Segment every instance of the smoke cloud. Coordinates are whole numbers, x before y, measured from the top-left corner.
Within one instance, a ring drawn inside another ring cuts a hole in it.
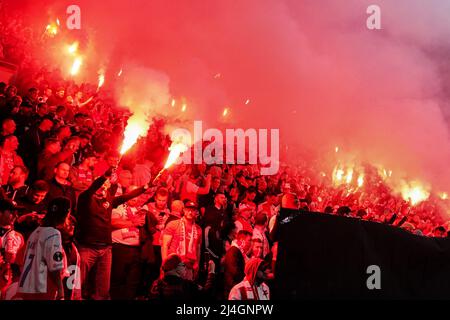
[[[187,107],[182,116],[186,119],[201,120],[211,127],[278,128],[286,160],[297,159],[298,154],[329,154],[338,146],[342,154],[384,166],[398,176],[421,180],[440,190],[450,190],[450,149],[448,129],[448,69],[446,61],[449,51],[450,26],[447,18],[450,11],[450,2],[446,0],[428,0],[425,8],[422,0],[345,0],[316,0],[176,1],[159,0],[109,1],[78,0],[82,13],[82,29],[89,33],[90,41],[96,49],[96,56],[108,61],[107,69],[124,70],[124,79],[129,66],[150,69],[165,75],[156,80],[161,101],[152,105],[150,112],[164,113],[162,109],[170,107],[170,96],[175,97],[177,114],[183,100]],[[15,1],[12,5],[26,9],[28,14],[42,14],[42,8],[46,8],[48,14],[63,13],[70,3],[63,1]],[[123,85],[129,93],[138,90],[140,98],[155,77],[151,73]],[[381,30],[367,30],[367,6],[377,4],[381,9]],[[230,113],[225,118],[221,115],[226,106]]]

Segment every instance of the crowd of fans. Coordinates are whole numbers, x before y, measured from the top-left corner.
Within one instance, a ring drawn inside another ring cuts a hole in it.
[[[284,198],[299,210],[340,215],[394,225],[419,235],[440,237],[447,236],[447,227],[439,211],[438,199],[431,198],[414,206],[392,192],[374,168],[366,166],[364,187],[336,186],[307,163],[293,167],[282,165],[278,175],[260,177],[258,165],[175,165],[153,181],[163,166],[171,141],[164,133],[164,119],[154,119],[146,137],[142,139],[123,158],[118,154],[129,113],[114,104],[113,100],[89,84],[77,85],[72,81],[65,81],[57,71],[39,70],[33,73],[23,68],[13,84],[0,83],[0,299],[194,299],[266,300],[270,298],[270,285],[276,275],[277,241],[271,236]]]

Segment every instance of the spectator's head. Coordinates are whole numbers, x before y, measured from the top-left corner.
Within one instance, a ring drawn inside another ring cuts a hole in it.
[[[265,192],[267,188],[267,184],[265,178],[263,177],[259,177],[257,180],[257,190],[260,192]]]
[[[133,176],[131,172],[128,170],[122,170],[119,175],[118,177],[118,181],[121,185],[123,187],[127,188],[131,185],[133,180]]]
[[[219,177],[216,177],[212,178],[211,184],[211,188],[214,190],[216,190],[220,187],[221,183],[221,179]]]
[[[40,123],[39,125],[39,129],[43,132],[48,132],[52,129],[53,125],[54,124],[52,119],[49,117],[44,117]]]
[[[71,208],[71,202],[68,198],[64,197],[58,197],[53,199],[48,203],[47,212],[42,222],[42,226],[48,226],[61,228],[68,223],[67,218],[68,220]]]
[[[76,113],[74,117],[75,125],[79,126],[83,126],[85,121],[87,118],[87,116],[85,114],[81,113]]]
[[[112,151],[107,153],[105,159],[109,167],[110,166],[117,166],[119,161],[120,157],[119,153],[115,151]]]
[[[32,101],[36,101],[38,97],[39,92],[37,88],[32,87],[32,88],[29,89],[27,95]]]
[[[284,183],[282,186],[282,192],[283,194],[287,194],[291,193],[291,187],[290,183]]]
[[[47,103],[42,102],[37,105],[37,114],[41,117],[43,117],[48,114],[48,107]]]
[[[214,198],[214,202],[215,206],[221,208],[225,208],[225,207],[227,203],[227,199],[223,191],[224,190],[218,189],[218,191],[215,195]]]
[[[92,137],[91,136],[91,135],[87,133],[83,133],[79,135],[80,142],[80,146],[83,148],[87,146],[90,142]]]
[[[49,187],[46,181],[42,180],[36,180],[31,187],[30,193],[30,197],[31,201],[35,204],[40,204],[45,198],[49,190]]]
[[[17,95],[17,89],[14,85],[10,85],[6,90],[5,95],[5,97],[9,99]]]
[[[14,120],[10,118],[7,118],[2,121],[1,130],[2,130],[1,134],[4,136],[11,135],[13,135],[16,129],[16,124]]]
[[[127,203],[130,207],[137,207],[139,202],[139,197],[135,197],[135,198],[130,199]],[[138,187],[134,185],[130,185],[127,190],[127,192],[130,192],[136,190]]]
[[[237,234],[236,238],[237,244],[246,254],[248,254],[252,247],[252,243],[251,238],[252,240],[252,234],[249,232],[245,230],[240,230]]]
[[[12,152],[16,151],[19,145],[19,143],[17,137],[13,135],[9,135],[1,138],[0,143],[0,145],[4,151],[11,152]]]
[[[199,212],[198,210],[198,206],[195,202],[188,200],[187,199],[184,203],[184,210],[183,208],[184,217],[187,221],[192,222],[194,222],[195,221],[197,217]]]
[[[257,238],[253,238],[252,241],[252,248],[251,257],[262,258],[263,258],[263,243],[261,239]]]
[[[69,126],[60,126],[56,131],[56,136],[60,141],[64,141],[65,140],[71,136],[71,131]]]
[[[239,206],[239,216],[245,219],[245,220],[249,220],[252,216],[254,212],[254,208],[251,206],[247,204],[243,203],[242,202]]]
[[[162,187],[158,189],[155,196],[155,207],[159,210],[165,210],[167,206],[168,198],[168,196],[169,194],[167,189],[163,187]]]
[[[11,108],[11,113],[15,114],[19,112],[20,111],[20,107],[23,101],[21,97],[19,96],[14,96],[11,100],[11,104],[10,102]]]
[[[446,229],[442,226],[439,226],[435,228],[434,232],[434,236],[437,237],[445,237],[447,232],[446,233]]]
[[[52,90],[51,88],[47,88],[43,90],[43,95],[48,98],[52,95]]]
[[[337,211],[337,215],[345,216],[349,216],[352,211],[348,206],[341,206]]]
[[[324,213],[331,214],[333,214],[333,208],[332,206],[328,206],[324,209]]]
[[[245,268],[245,272],[246,278],[250,283],[252,285],[257,284],[255,285],[259,285],[268,279],[269,265],[259,258],[252,258],[246,262]]]
[[[218,166],[212,166],[209,171],[209,172],[213,178],[217,178],[216,177],[220,179],[222,175],[222,169]]]
[[[256,195],[256,191],[255,187],[249,187],[246,191],[246,199],[249,201],[253,201],[255,199]]]
[[[286,193],[288,194],[284,194],[281,201],[281,206],[282,208],[291,209],[299,209],[300,202],[299,201],[296,194],[292,193]]]
[[[8,184],[13,185],[24,185],[26,180],[28,177],[29,171],[25,166],[17,165],[10,171],[10,173],[8,179]]]
[[[266,227],[268,221],[268,217],[266,213],[262,211],[262,212],[257,213],[255,217],[255,226]]]
[[[59,152],[61,149],[61,144],[59,140],[54,138],[48,138],[45,140],[44,149],[45,150],[51,154],[55,154]]]
[[[173,254],[168,255],[166,259],[162,262],[162,272],[163,270],[165,276],[169,275],[176,276],[180,278],[185,278],[186,276],[186,266],[183,262],[181,258],[177,254],[173,253]]]
[[[63,87],[59,87],[59,89],[58,87],[55,93],[56,96],[61,99],[64,98],[65,93],[65,89]]]
[[[90,152],[86,154],[85,155],[82,162],[83,166],[89,168],[90,170],[94,170],[94,168],[97,162],[97,158],[95,154],[96,153]]]
[[[14,222],[15,218],[17,217],[17,213],[18,209],[15,203],[15,202],[12,201],[8,199],[0,199],[0,226],[3,227],[11,226]]]
[[[68,163],[64,162],[60,162],[55,166],[54,171],[54,177],[58,180],[66,181],[68,179],[70,171],[70,166]]]
[[[171,205],[171,212],[174,213],[175,213],[175,215],[181,216],[183,212],[184,206],[183,202],[180,200],[174,200]]]
[[[75,136],[71,136],[67,141],[67,142],[64,147],[65,150],[70,150],[75,153],[76,152],[77,152],[80,146],[80,142],[79,137]]]

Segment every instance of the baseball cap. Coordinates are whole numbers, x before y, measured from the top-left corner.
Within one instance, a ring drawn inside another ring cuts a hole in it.
[[[192,208],[197,209],[198,207],[198,206],[194,201],[188,200],[186,202],[185,200],[184,207],[187,208]]]

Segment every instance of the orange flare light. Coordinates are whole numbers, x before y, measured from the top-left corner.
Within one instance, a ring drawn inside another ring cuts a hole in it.
[[[228,113],[228,108],[225,108],[223,112],[223,116],[226,117]]]
[[[401,188],[401,192],[402,196],[405,201],[410,201],[412,205],[414,205],[418,204],[423,201],[427,200],[430,194],[423,185],[415,181],[411,182],[412,183],[407,183],[403,181],[402,184]]]
[[[103,85],[105,81],[105,75],[102,73],[100,73],[98,79],[98,89],[100,89]]]
[[[79,71],[83,62],[81,57],[77,57],[74,61],[71,68],[70,74],[73,76],[79,73]]]
[[[188,148],[184,143],[174,141],[170,147],[169,148],[170,153],[169,154],[168,158],[164,167],[164,169],[167,169],[175,163],[181,154],[182,153],[189,149]]]
[[[74,55],[77,52],[78,48],[78,42],[74,42],[73,44],[69,45],[67,50],[70,55]]]
[[[360,174],[357,180],[358,187],[362,187],[364,183],[364,175],[362,174]]]
[[[133,116],[128,120],[128,124],[125,130],[124,135],[124,140],[119,154],[123,155],[135,144],[138,138],[143,136],[147,133],[148,125],[145,119],[140,118]]]

